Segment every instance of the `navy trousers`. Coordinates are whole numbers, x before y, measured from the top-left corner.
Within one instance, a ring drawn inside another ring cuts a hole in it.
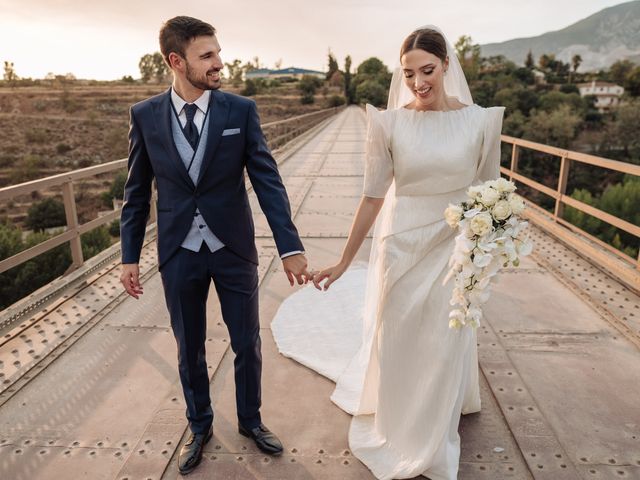
[[[225,247],[212,254],[204,242],[200,251],[195,252],[182,248],[163,266],[161,273],[166,302],[170,314],[171,324],[178,348],[178,367],[186,405],[186,414],[192,433],[206,433],[213,422],[213,410],[211,404],[205,350],[207,324],[206,319],[206,303],[212,279],[220,302],[223,319],[228,329],[234,356],[237,412],[239,423],[250,430],[260,424],[261,388],[261,342],[259,334],[258,295],[258,277],[256,265],[238,256]]]

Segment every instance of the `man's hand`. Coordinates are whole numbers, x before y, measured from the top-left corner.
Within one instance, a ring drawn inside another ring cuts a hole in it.
[[[128,294],[137,299],[143,294],[143,289],[139,281],[139,267],[137,263],[132,264],[122,264],[122,272],[120,278],[120,280]]]
[[[307,260],[304,254],[296,254],[287,257],[282,260],[285,273],[292,287],[296,279],[299,285],[306,284],[313,276],[307,269]]]

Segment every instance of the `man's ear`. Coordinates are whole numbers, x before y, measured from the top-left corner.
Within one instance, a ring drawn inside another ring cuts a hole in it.
[[[184,64],[184,60],[181,56],[174,52],[171,52],[168,56],[168,65],[170,69],[175,70],[180,70],[183,68]]]

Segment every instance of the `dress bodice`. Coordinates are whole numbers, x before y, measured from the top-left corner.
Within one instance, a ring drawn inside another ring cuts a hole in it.
[[[368,129],[364,195],[380,198],[385,195],[392,181],[395,180],[395,196],[414,196],[437,195],[468,188],[475,180],[483,181],[499,177],[500,130],[504,107],[484,108],[474,104],[457,110],[447,111],[419,111],[403,108],[381,112],[367,104]]]

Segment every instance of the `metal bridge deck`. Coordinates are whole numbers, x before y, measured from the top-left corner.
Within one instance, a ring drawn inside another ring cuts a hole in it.
[[[486,309],[486,319],[478,334],[483,412],[462,417],[460,429],[463,444],[459,479],[640,479],[640,298],[539,229],[531,227],[537,251],[518,268],[502,272]],[[11,309],[4,312],[5,325],[0,332],[0,480],[64,479],[177,479],[177,450],[187,434],[183,400],[177,374],[175,342],[169,326],[153,241],[145,245],[141,264],[145,293],[139,301],[124,296],[118,281],[119,269],[117,245],[88,266],[48,296],[41,292],[24,301],[35,306],[10,324]],[[348,416],[329,401],[332,382],[278,354],[268,326],[282,300],[291,294],[264,217],[252,196],[260,255],[261,313],[263,348],[263,418],[285,443],[285,454],[279,458],[266,457],[236,432],[232,364],[233,359],[213,288],[210,296],[207,353],[215,412],[214,437],[206,448],[203,463],[188,477],[201,479],[370,479],[370,472],[350,454],[347,443]],[[323,267],[338,259],[360,196],[364,155],[365,121],[362,111],[353,106],[319,127],[292,151],[281,165],[295,217],[313,267]],[[368,242],[359,252],[359,260],[368,259]]]

